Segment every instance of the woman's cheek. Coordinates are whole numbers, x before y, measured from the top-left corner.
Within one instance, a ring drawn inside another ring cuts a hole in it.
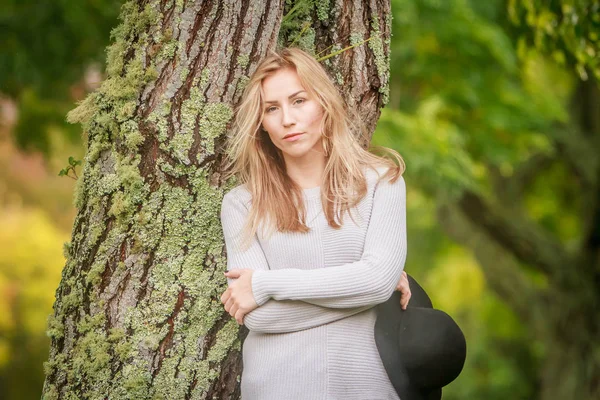
[[[318,103],[315,107],[314,105],[313,108],[309,113],[311,116],[310,122],[309,123],[310,125],[317,124],[319,123],[323,115],[323,111]]]

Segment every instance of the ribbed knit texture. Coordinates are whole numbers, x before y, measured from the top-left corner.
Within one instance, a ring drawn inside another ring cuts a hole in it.
[[[366,169],[368,193],[353,211],[354,222],[345,212],[342,227],[339,231],[328,226],[320,201],[320,188],[304,189],[307,214],[306,222],[311,230],[307,233],[274,233],[267,241],[260,230],[246,251],[241,251],[241,232],[251,205],[251,195],[241,184],[224,195],[221,217],[227,252],[228,270],[248,268],[255,270],[252,279],[253,294],[259,307],[244,317],[244,323],[250,331],[243,344],[243,369],[241,385],[242,400],[380,400],[399,399],[386,374],[374,341],[375,305],[390,298],[400,278],[406,258],[406,201],[405,182],[401,176],[393,185],[385,179],[377,183],[378,175],[374,170]],[[382,175],[386,169],[380,168],[378,172]],[[228,278],[228,285],[234,281]]]

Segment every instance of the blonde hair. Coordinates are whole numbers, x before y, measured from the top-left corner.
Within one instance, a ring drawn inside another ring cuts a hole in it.
[[[261,222],[266,223],[269,236],[276,229],[282,232],[306,232],[310,230],[305,221],[306,215],[302,189],[287,174],[281,150],[274,145],[266,132],[261,128],[263,113],[262,81],[280,69],[289,68],[295,70],[304,89],[320,104],[324,111],[321,126],[322,138],[326,156],[326,163],[321,186],[321,200],[325,216],[330,226],[337,230],[341,227],[343,213],[355,207],[367,193],[367,182],[362,168],[390,167],[379,179],[388,178],[394,183],[405,170],[404,160],[396,151],[385,147],[376,147],[394,157],[397,161],[370,153],[374,148],[365,149],[369,144],[369,138],[364,125],[354,110],[347,105],[325,70],[314,57],[298,48],[284,48],[278,51],[272,51],[258,66],[250,78],[235,112],[234,126],[226,144],[227,164],[225,168],[225,179],[235,175],[239,183],[246,186],[252,197],[252,206],[244,229],[246,246],[256,233]]]

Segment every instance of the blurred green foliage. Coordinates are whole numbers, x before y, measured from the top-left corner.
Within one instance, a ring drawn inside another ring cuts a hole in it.
[[[600,42],[600,2],[596,0],[568,0],[556,1],[528,0],[510,0],[508,8],[511,22],[522,28],[518,44],[518,49],[522,50],[526,47],[534,47],[544,53],[550,54],[554,61],[561,65],[569,65],[574,66],[581,79],[588,80],[588,69],[600,80],[600,56],[599,52]]]
[[[41,393],[43,381],[43,362],[47,360],[49,340],[45,335],[47,317],[51,313],[55,291],[59,284],[61,271],[65,261],[62,253],[63,243],[69,239],[68,232],[58,230],[43,211],[14,207],[0,210],[0,299],[0,391],[2,399],[38,399]]]
[[[546,350],[501,298],[492,293],[472,252],[453,243],[441,230],[435,214],[438,203],[459,195],[464,188],[491,193],[491,168],[510,175],[515,165],[535,154],[555,155],[548,133],[555,124],[570,121],[567,104],[577,80],[588,70],[598,72],[598,2],[560,1],[392,0],[393,20],[390,103],[382,114],[372,143],[396,148],[407,161],[409,259],[405,268],[426,288],[436,306],[455,317],[467,337],[468,353],[464,371],[457,380],[444,389],[444,399],[530,399],[538,397],[539,372]],[[18,102],[20,120],[13,137],[22,147],[50,151],[48,131],[59,132],[77,143],[81,133],[78,125],[67,126],[64,120],[67,111],[73,108],[73,88],[80,85],[85,68],[95,62],[103,65],[110,28],[115,27],[121,0],[94,0],[86,2],[3,0],[0,18],[0,92]],[[7,399],[38,398],[43,380],[42,361],[46,359],[48,342],[44,330],[64,261],[59,252],[69,233],[57,230],[40,211],[14,209],[10,212],[0,211],[0,363],[0,393]],[[524,204],[532,219],[568,244],[580,233],[577,192],[564,167],[556,165],[532,184]],[[63,161],[72,153],[70,149],[61,154]]]
[[[484,10],[479,10],[468,1],[410,1],[394,0],[393,5],[394,13],[392,47],[392,88],[395,92],[395,103],[383,112],[378,126],[389,136],[396,147],[402,149],[411,171],[429,193],[437,193],[441,189],[450,195],[458,193],[464,187],[485,189],[486,183],[485,166],[492,163],[502,170],[508,169],[539,151],[551,151],[549,140],[543,132],[555,118],[566,118],[564,104],[569,85],[568,75],[554,70],[538,59],[537,69],[529,68],[518,63],[515,48],[504,28],[506,21],[504,1],[487,1]],[[529,79],[558,80],[562,84],[554,88],[535,83],[525,84]]]
[[[73,106],[72,86],[82,81],[85,68],[95,63],[102,69],[105,60],[104,50],[109,41],[109,32],[116,24],[121,0],[92,0],[84,1],[52,0],[1,0],[0,20],[0,94],[10,97],[18,103],[19,119],[15,132],[16,141],[22,149],[39,150],[48,155],[50,148],[47,130],[50,126],[59,126],[72,141],[78,141],[81,132],[79,126],[69,126],[65,121],[65,115]]]
[[[391,65],[391,102],[382,112],[372,144],[393,147],[402,154],[407,164],[409,253],[406,269],[421,282],[437,305],[457,319],[468,340],[468,355],[464,370],[458,379],[444,389],[444,399],[532,399],[539,395],[539,367],[545,356],[544,347],[503,301],[490,291],[469,250],[461,250],[442,233],[435,217],[437,204],[454,200],[466,189],[486,195],[494,196],[492,170],[510,177],[515,167],[535,154],[556,155],[550,132],[555,124],[569,122],[568,104],[578,77],[568,65],[560,65],[545,50],[556,37],[548,36],[546,46],[524,46],[528,37],[537,34],[516,25],[514,15],[524,8],[540,7],[539,2],[444,0],[392,0],[393,19]],[[554,166],[531,186],[524,204],[534,220],[567,242],[577,237],[580,227],[577,218],[581,211],[573,196],[577,188],[565,173],[564,166]],[[529,270],[532,280],[541,282],[539,276]],[[593,30],[586,20],[582,29]],[[592,67],[593,62],[589,60],[582,65]]]

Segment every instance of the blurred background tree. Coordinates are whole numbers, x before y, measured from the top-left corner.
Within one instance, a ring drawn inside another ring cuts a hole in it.
[[[600,138],[597,76],[598,28],[598,2],[540,2],[397,0],[393,2],[392,104],[382,114],[374,141],[397,148],[406,157],[408,186],[417,186],[436,219],[428,220],[428,229],[408,234],[420,247],[409,256],[408,270],[415,269],[415,276],[422,276],[441,309],[460,305],[464,315],[451,308],[451,314],[462,316],[470,348],[465,373],[445,391],[445,398],[525,398],[558,399],[599,397],[600,351],[597,339],[600,335],[597,313],[600,291],[600,208],[598,159]],[[456,263],[441,255],[456,253],[454,242],[460,244],[479,266],[488,290],[481,292],[481,286],[474,277],[464,256]],[[427,238],[439,227],[445,233],[436,244]],[[423,222],[409,221],[409,228],[423,227]]]
[[[390,102],[382,114],[372,142],[396,148],[407,161],[409,256],[406,269],[422,283],[437,306],[456,318],[468,338],[468,356],[462,375],[444,390],[444,399],[565,399],[598,397],[599,373],[598,324],[600,197],[598,70],[599,1],[392,0],[393,24]],[[48,356],[48,341],[44,329],[64,262],[59,244],[68,239],[74,215],[71,179],[56,177],[70,155],[83,156],[81,128],[64,123],[66,112],[101,81],[110,28],[115,26],[121,1],[97,0],[85,2],[3,0],[0,18],[0,93],[2,97],[0,129],[0,290],[0,392],[5,399],[39,398],[44,377],[41,364]]]

